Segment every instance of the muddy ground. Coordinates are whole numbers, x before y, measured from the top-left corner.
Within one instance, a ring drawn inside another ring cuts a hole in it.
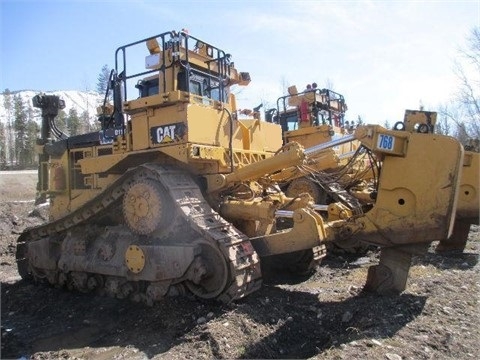
[[[406,291],[399,296],[378,296],[361,292],[368,266],[377,263],[378,255],[374,250],[360,258],[330,254],[313,275],[304,279],[282,277],[264,285],[261,290],[238,302],[228,305],[199,301],[189,297],[168,298],[152,307],[123,300],[78,293],[22,281],[17,272],[14,257],[16,237],[26,227],[44,221],[45,213],[42,209],[33,211],[35,174],[10,175],[0,174],[1,358],[66,359],[117,359],[284,358],[361,359],[480,359],[480,309],[479,305],[480,267],[478,260],[480,249],[480,228],[472,227],[466,251],[462,254],[436,255],[431,248],[425,257],[415,257]]]

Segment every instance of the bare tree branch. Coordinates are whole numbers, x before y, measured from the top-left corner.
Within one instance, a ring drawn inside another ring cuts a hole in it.
[[[461,142],[465,144],[469,138],[480,139],[480,27],[474,27],[467,39],[467,46],[463,49],[459,50],[459,57],[454,64],[454,71],[459,83],[457,93],[450,106],[441,107],[440,115],[443,116],[442,131],[445,131],[446,122],[452,122],[455,126],[455,135]]]

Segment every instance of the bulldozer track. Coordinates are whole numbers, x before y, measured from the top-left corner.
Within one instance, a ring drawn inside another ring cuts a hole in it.
[[[17,245],[17,261],[20,275],[25,278],[28,274],[27,244],[51,236],[64,233],[68,230],[78,225],[85,224],[96,216],[104,214],[112,208],[120,203],[127,189],[136,181],[146,178],[159,182],[169,194],[182,217],[192,230],[204,240],[211,244],[215,244],[223,255],[227,264],[229,274],[225,288],[216,298],[221,301],[227,303],[245,296],[261,287],[261,275],[259,259],[247,236],[242,233],[225,220],[211,208],[204,198],[201,190],[189,174],[180,170],[154,164],[145,164],[127,172],[118,179],[105,191],[73,212],[52,222],[25,230],[19,238]]]

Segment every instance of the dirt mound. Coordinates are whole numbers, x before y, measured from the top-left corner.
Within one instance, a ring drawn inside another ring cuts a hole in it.
[[[0,203],[0,236],[2,241],[0,241],[0,256],[9,255],[13,255],[16,242],[16,235],[21,234],[24,229],[30,227],[41,224],[48,220],[48,205],[46,204],[35,206],[33,201],[19,201],[15,202],[6,202]]]

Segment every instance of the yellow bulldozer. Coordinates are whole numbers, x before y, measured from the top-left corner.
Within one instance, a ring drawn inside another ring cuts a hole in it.
[[[376,193],[375,188],[379,159],[372,156],[365,157],[368,152],[362,151],[361,144],[356,140],[335,148],[329,148],[318,154],[316,159],[311,159],[308,167],[292,167],[276,175],[275,179],[281,183],[287,195],[295,196],[303,192],[309,193],[317,203],[327,204],[339,200],[360,201],[364,207],[374,203]],[[277,108],[266,111],[266,121],[280,124],[282,128],[284,143],[296,142],[304,146],[332,141],[334,137],[339,139],[353,132],[355,124],[344,120],[347,107],[343,96],[328,89],[319,89],[314,82],[302,92],[298,92],[296,86],[289,86],[288,94],[277,99]],[[465,248],[471,224],[479,224],[480,204],[479,188],[480,184],[480,157],[478,140],[471,139],[465,150],[463,165],[461,172],[461,188],[457,205],[455,225],[451,236],[447,239],[441,239],[436,248],[437,252],[453,251],[461,251]],[[433,133],[435,128],[437,113],[420,110],[406,110],[403,121],[395,123],[393,130],[414,132],[425,134]],[[359,245],[352,242],[346,245],[353,249]]]
[[[462,251],[465,249],[471,225],[480,223],[480,154],[477,144],[472,146],[466,146],[462,170],[461,169],[460,189],[455,223],[452,235],[448,238],[441,240],[436,248],[436,252],[457,251]]]
[[[39,193],[50,202],[50,220],[43,225],[25,230],[18,239],[16,256],[19,274],[23,277],[83,291],[97,291],[114,296],[152,303],[166,296],[190,292],[198,297],[228,302],[245,296],[261,287],[263,261],[279,256],[287,267],[316,261],[324,256],[326,242],[362,241],[382,247],[380,263],[370,268],[365,288],[380,293],[404,291],[412,254],[423,252],[430,242],[448,237],[454,220],[463,155],[462,145],[450,137],[390,130],[370,125],[360,127],[339,142],[335,140],[305,148],[296,142],[283,146],[281,126],[256,119],[240,119],[231,86],[248,86],[250,75],[237,70],[230,54],[183,31],[170,31],[119,47],[115,54],[115,64],[99,117],[101,131],[68,137],[55,126],[55,116],[64,104],[57,96],[37,95],[33,104],[42,110],[42,137],[38,140],[39,164]],[[368,209],[343,202],[332,203],[337,217],[325,220],[317,212],[319,207],[307,193],[290,198],[280,188],[274,177],[289,168],[308,164],[325,150],[355,139],[381,160],[376,186],[377,197]],[[145,66],[139,66],[138,53],[145,55]],[[113,105],[108,102],[110,91],[113,95]]]
[[[340,94],[328,89],[321,89],[315,83],[308,85],[303,92],[298,92],[296,85],[288,87],[288,94],[277,99],[277,107],[266,111],[266,121],[279,124],[282,128],[284,146],[288,147],[290,143],[297,143],[307,147],[331,142],[334,146],[325,146],[324,150],[317,153],[315,157],[310,157],[308,163],[288,168],[275,174],[273,178],[277,181],[288,196],[294,197],[305,192],[311,195],[316,203],[326,205],[339,201],[350,207],[358,207],[369,205],[373,202],[372,193],[375,189],[375,182],[378,176],[378,161],[374,153],[364,148],[359,140],[353,136],[356,124],[345,120],[345,114],[347,107],[344,97]],[[335,208],[324,207],[330,217],[336,218]]]

